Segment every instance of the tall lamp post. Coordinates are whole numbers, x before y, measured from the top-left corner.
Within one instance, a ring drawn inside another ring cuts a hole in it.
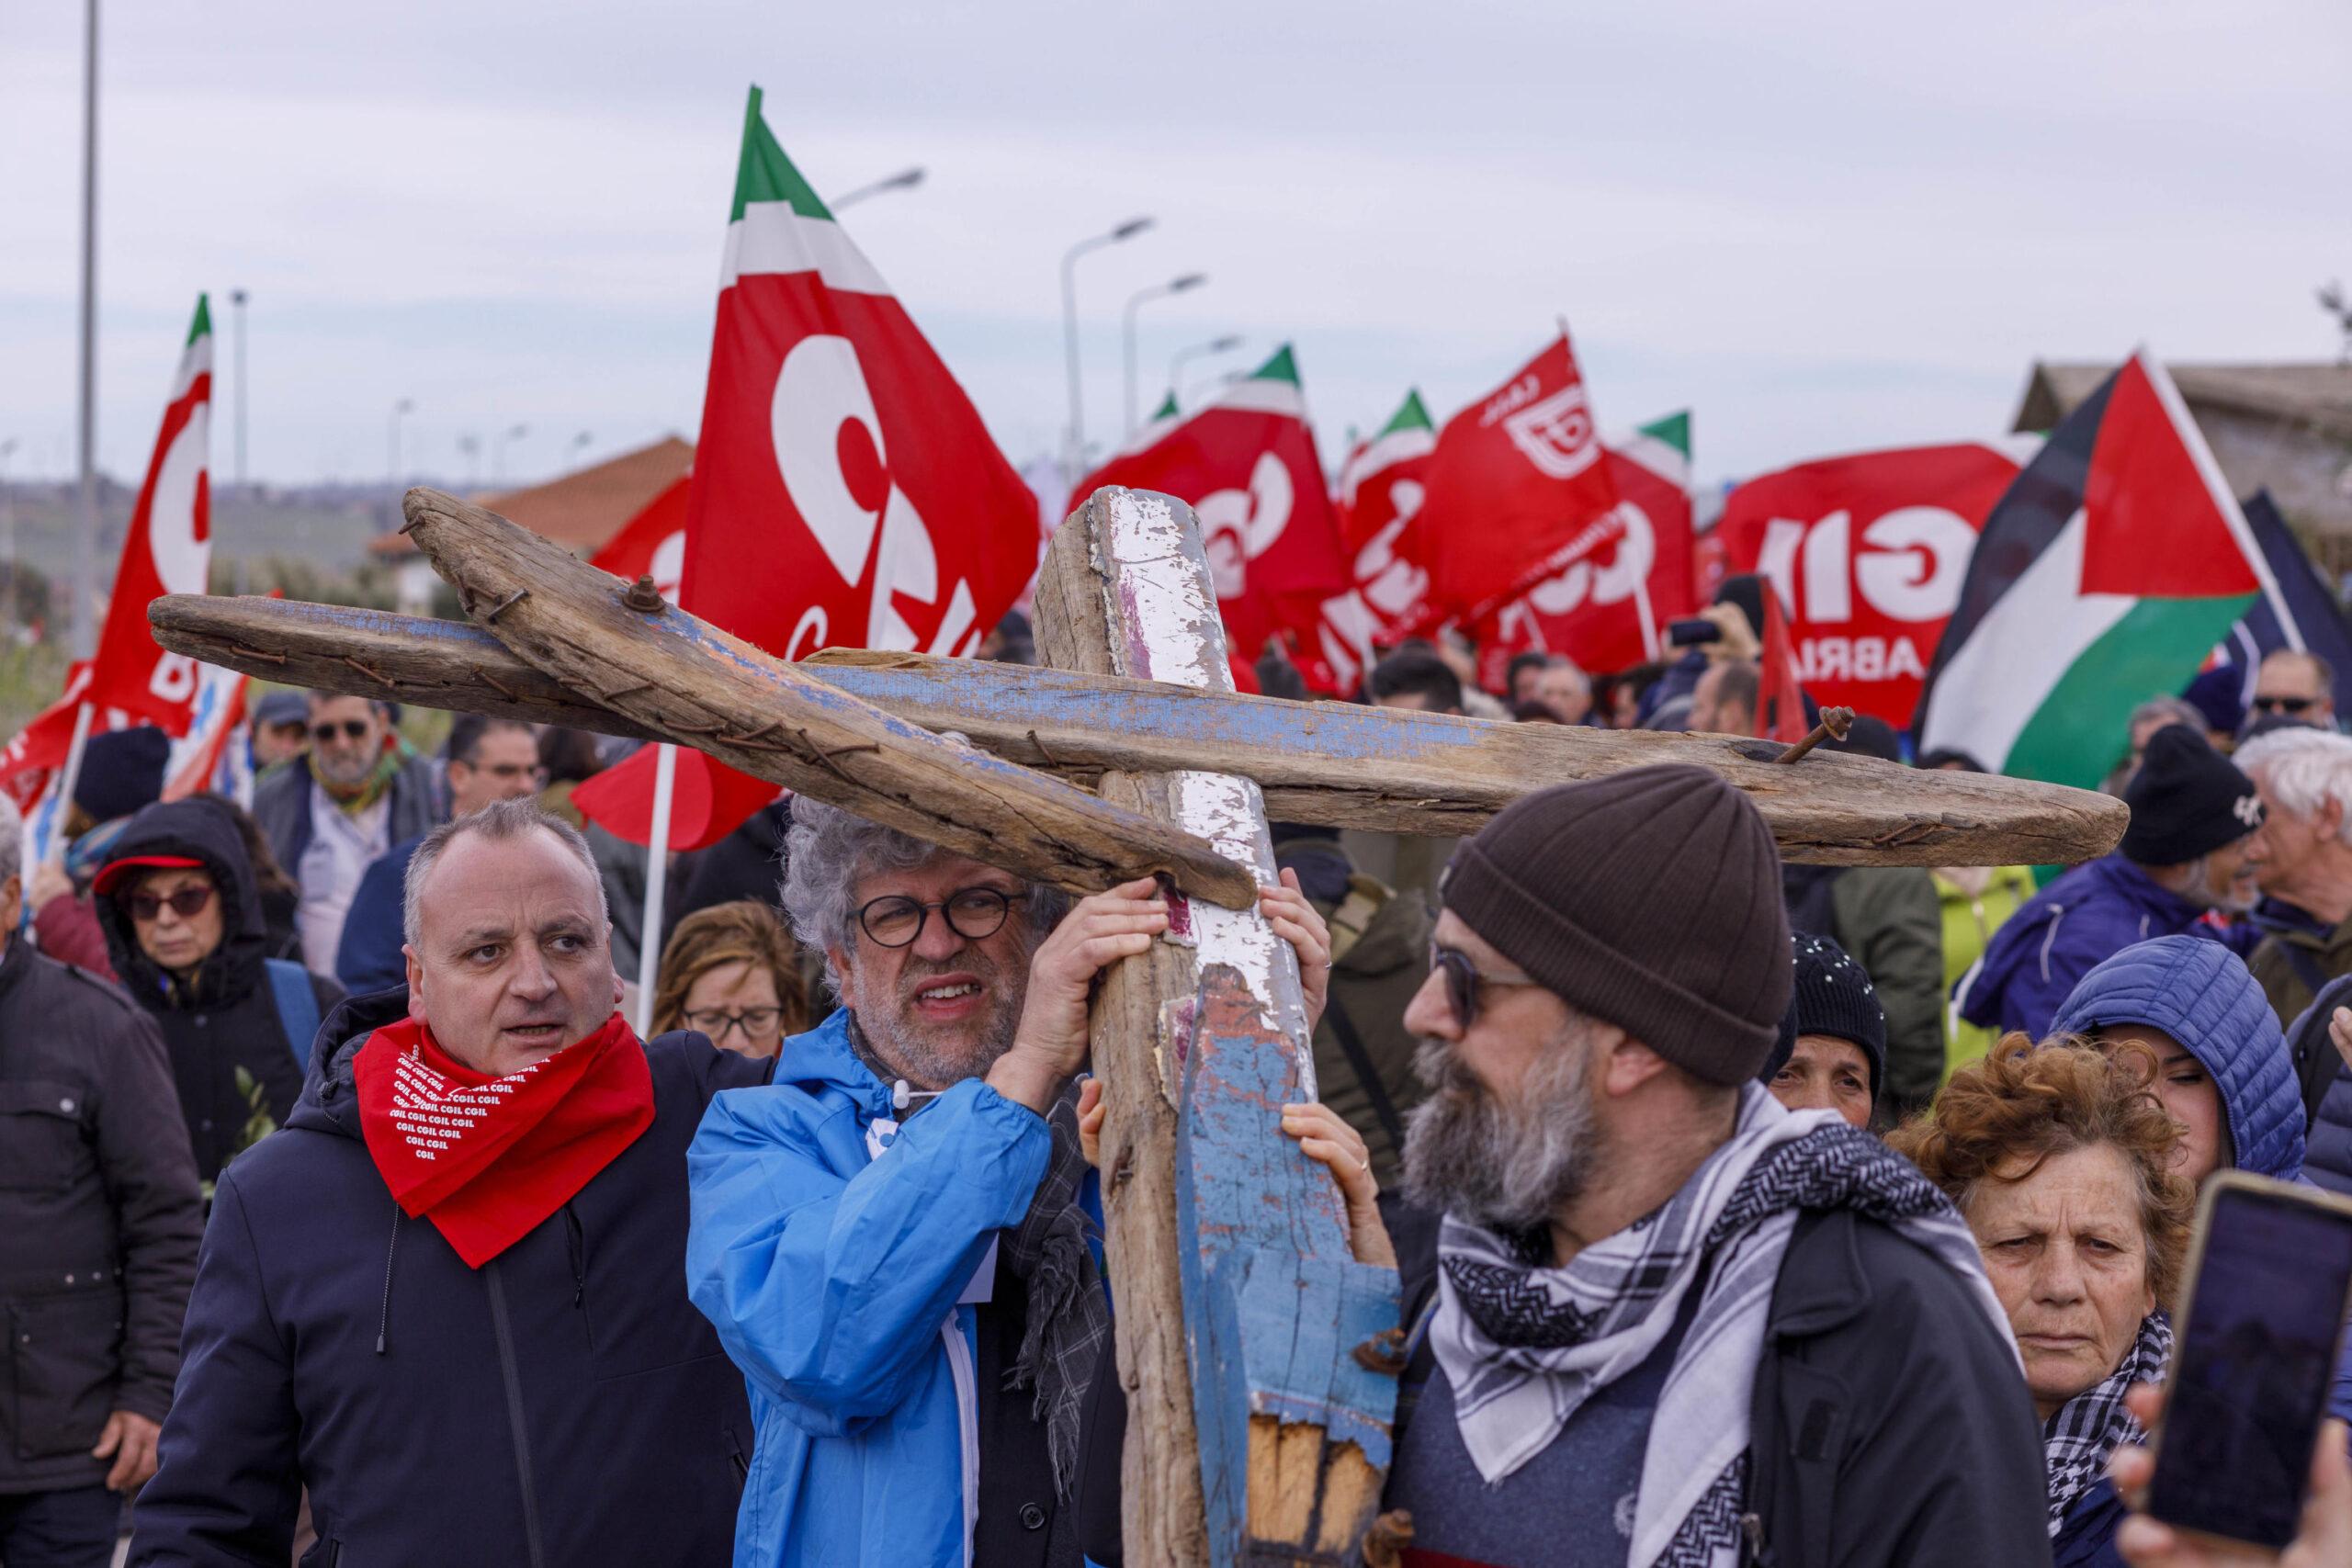
[[[493,440],[491,468],[491,482],[495,486],[505,481],[504,465],[506,449],[509,443],[521,439],[528,435],[530,428],[527,423],[518,423],[496,434]]]
[[[1069,419],[1065,457],[1065,480],[1074,484],[1083,464],[1082,401],[1074,272],[1076,261],[1084,254],[1131,239],[1152,227],[1155,220],[1147,216],[1131,219],[1103,233],[1080,241],[1067,252],[1061,263]]]
[[[235,483],[241,492],[247,486],[247,403],[246,320],[247,290],[239,287],[231,291],[235,365],[234,440]]]
[[[1180,391],[1182,367],[1191,360],[1231,352],[1240,347],[1244,340],[1239,334],[1227,334],[1191,344],[1178,350],[1171,357],[1169,369],[1169,387],[1171,392]]]
[[[1123,356],[1125,429],[1130,434],[1138,427],[1136,372],[1136,314],[1140,306],[1149,300],[1188,291],[1208,281],[1205,274],[1194,272],[1180,276],[1161,284],[1139,291],[1129,298],[1123,310]]]
[[[95,452],[95,345],[97,143],[98,0],[86,0],[85,21],[81,293],[79,317],[78,490],[76,524],[72,558],[72,601],[69,626],[74,657],[87,659],[94,653],[95,540],[98,524]]]
[[[16,438],[0,441],[0,557],[5,557],[6,573],[5,588],[0,588],[0,628],[14,633],[17,595],[17,559],[14,510],[6,480],[5,466],[19,444]]]
[[[926,168],[917,165],[909,167],[888,176],[854,188],[827,201],[828,209],[837,213],[844,208],[876,195],[898,189],[911,189],[921,185],[926,176]]]

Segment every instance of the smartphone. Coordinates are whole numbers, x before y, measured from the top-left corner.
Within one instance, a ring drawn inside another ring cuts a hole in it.
[[[2318,1430],[2335,1369],[2352,1287],[2352,1200],[2232,1170],[2216,1176],[2205,1187],[2198,1211],[2163,1417],[2153,1440],[2156,1460],[2144,1510],[2184,1532],[2278,1551],[2292,1543],[2301,1519]]]
[[[1668,641],[1670,646],[1682,647],[1703,645],[1720,640],[1723,633],[1714,621],[1702,616],[1672,619],[1668,624]]]

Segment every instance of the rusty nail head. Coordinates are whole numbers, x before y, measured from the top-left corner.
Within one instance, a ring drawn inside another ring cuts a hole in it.
[[[623,603],[628,609],[642,614],[656,614],[664,608],[664,601],[650,573],[640,576],[623,594]]]

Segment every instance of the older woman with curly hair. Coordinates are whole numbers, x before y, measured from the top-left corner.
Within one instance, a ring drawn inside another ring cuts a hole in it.
[[[784,1037],[808,1027],[808,1007],[795,944],[775,908],[755,901],[740,899],[697,910],[681,919],[662,953],[653,1005],[653,1032],[689,1028],[707,1035],[716,1045],[755,1057],[776,1056]]]
[[[2033,1049],[2022,1035],[2011,1035],[1988,1056],[1955,1073],[1932,1111],[1898,1130],[1889,1140],[1951,1198],[1969,1224],[2018,1344],[2030,1392],[2044,1427],[2051,1533],[2056,1568],[2121,1562],[2112,1541],[2124,1510],[2105,1469],[2115,1448],[2143,1437],[2122,1397],[2133,1383],[2160,1382],[2172,1344],[2167,1311],[2180,1280],[2194,1191],[2174,1167],[2180,1129],[2151,1092],[2156,1062],[2143,1044],[2118,1044],[2108,1054],[2066,1043]]]

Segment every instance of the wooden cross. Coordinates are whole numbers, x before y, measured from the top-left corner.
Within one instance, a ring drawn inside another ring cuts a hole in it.
[[[1039,881],[1083,893],[1149,873],[1180,894],[1169,939],[1108,973],[1093,1008],[1093,1053],[1109,1107],[1102,1156],[1118,1366],[1130,1410],[1123,1472],[1126,1561],[1136,1565],[1347,1561],[1378,1506],[1396,1389],[1377,1337],[1396,1324],[1396,1275],[1350,1259],[1338,1191],[1279,1132],[1274,1107],[1316,1093],[1295,958],[1255,912],[1255,889],[1273,877],[1266,818],[1427,833],[1465,833],[1530,788],[1657,761],[1713,767],[1757,801],[1788,859],[1839,864],[2077,862],[2113,847],[2128,814],[2105,795],[1981,775],[1923,773],[1835,754],[1786,765],[1783,747],[1737,738],[1623,734],[1235,695],[1199,529],[1188,507],[1161,495],[1098,491],[1056,536],[1040,575],[1035,623],[1045,671],[894,654],[847,654],[785,664],[481,510],[430,490],[409,492],[409,532],[458,593],[474,627],[272,600],[166,597],[150,611],[159,643],[197,659],[316,688],[680,742],[755,774]]]

